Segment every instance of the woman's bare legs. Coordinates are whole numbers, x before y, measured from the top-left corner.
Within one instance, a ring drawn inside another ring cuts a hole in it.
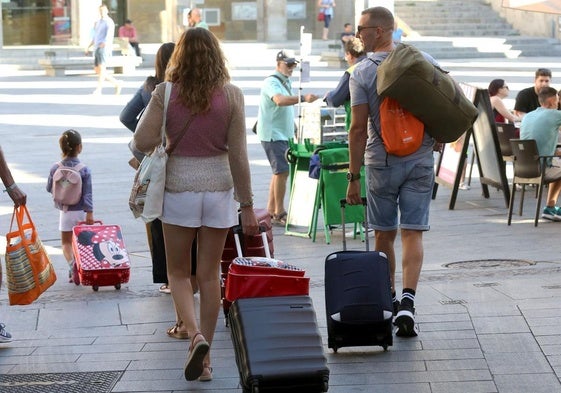
[[[219,274],[220,260],[228,229],[221,229],[205,227],[197,228],[188,228],[164,223],[163,227],[166,250],[168,278],[172,296],[177,313],[185,325],[193,345],[204,338],[211,345],[220,309],[220,289]],[[193,289],[190,279],[191,273],[191,244],[198,231],[198,247],[197,280],[200,292],[200,330],[196,317]],[[205,367],[210,365],[210,354],[206,354],[204,362]],[[197,332],[202,333],[203,337],[195,336]]]

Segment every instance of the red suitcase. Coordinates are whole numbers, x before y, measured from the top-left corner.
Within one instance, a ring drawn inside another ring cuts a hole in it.
[[[309,278],[304,277],[305,271],[297,267],[275,259],[259,257],[237,257],[230,265],[226,286],[225,295],[226,299],[231,302],[243,298],[268,297],[284,296],[309,295]]]
[[[126,250],[120,227],[117,225],[104,225],[100,221],[94,225],[85,225],[81,223],[73,228],[73,247],[80,284],[92,286],[93,290],[97,291],[100,286],[113,286],[117,289],[120,289],[122,283],[128,283],[130,275],[130,263],[129,256]]]
[[[230,264],[238,255],[234,234],[234,228],[231,228],[228,234],[222,256],[221,263],[221,283],[222,303],[226,326],[228,326],[228,313],[231,303],[225,297],[226,281]],[[241,235],[240,241],[243,255],[267,257],[267,253],[266,248],[262,240],[261,235],[249,236]],[[271,218],[267,210],[256,208],[254,211],[260,225],[265,231],[267,236],[267,240],[270,257],[274,258],[274,251]]]

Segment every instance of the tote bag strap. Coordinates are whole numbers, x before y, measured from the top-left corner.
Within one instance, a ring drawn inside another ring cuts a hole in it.
[[[24,236],[23,229],[24,222],[24,218],[27,217],[27,223],[33,224],[28,210],[25,204],[18,207],[14,207],[14,208],[10,225],[10,232],[12,232],[14,223],[14,217],[17,224],[19,233],[22,237]]]
[[[161,131],[162,146],[165,146],[165,135],[166,127],[167,111],[170,98],[171,94],[172,86],[171,82],[165,82],[164,104],[163,111],[163,120],[162,124]]]

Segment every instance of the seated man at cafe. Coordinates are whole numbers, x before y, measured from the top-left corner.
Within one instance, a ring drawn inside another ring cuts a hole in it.
[[[538,151],[540,156],[557,156],[548,159],[545,171],[545,179],[549,184],[547,196],[547,203],[542,214],[542,218],[554,221],[561,221],[561,208],[557,206],[557,202],[561,189],[561,160],[559,157],[561,154],[557,149],[559,134],[559,129],[561,126],[561,111],[558,110],[559,98],[555,89],[551,87],[544,87],[538,91],[538,98],[540,107],[526,114],[522,120],[520,131],[520,139],[532,139],[536,140]]]

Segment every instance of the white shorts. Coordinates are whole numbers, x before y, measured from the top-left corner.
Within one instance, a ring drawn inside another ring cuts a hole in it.
[[[160,219],[164,223],[193,228],[198,228],[202,226],[214,228],[229,228],[238,224],[237,204],[233,197],[233,188],[227,191],[211,192],[188,192],[175,193],[165,192],[164,196],[163,213]]]
[[[73,211],[66,211],[60,210],[59,217],[59,230],[62,232],[71,232],[74,226],[78,224],[78,222],[85,221],[85,212],[81,210]]]

